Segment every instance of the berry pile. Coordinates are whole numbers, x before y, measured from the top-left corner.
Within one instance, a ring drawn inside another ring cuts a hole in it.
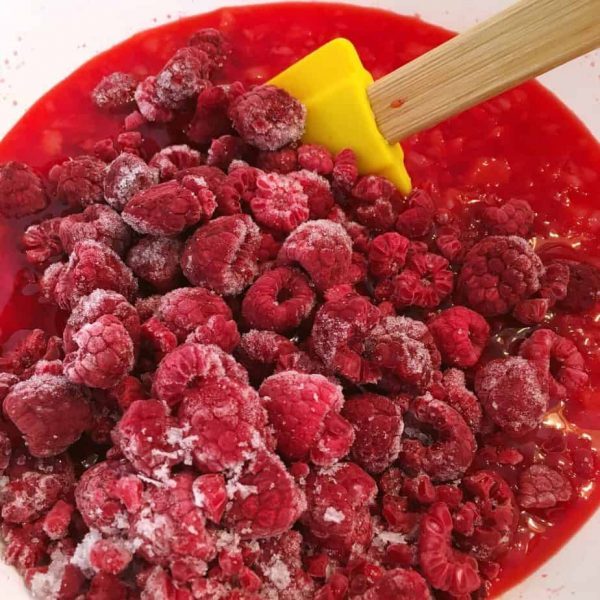
[[[551,312],[576,313],[591,308],[600,297],[600,273],[589,265],[538,256],[527,239],[536,216],[526,200],[482,196],[469,202],[469,219],[460,219],[437,205],[435,190],[417,189],[405,199],[386,178],[359,174],[354,153],[347,148],[334,157],[323,147],[300,143],[307,109],[275,87],[216,83],[231,50],[219,30],[198,31],[157,73],[140,81],[130,73],[111,73],[90,94],[95,106],[123,121],[124,133],[54,166],[46,179],[19,161],[0,165],[0,215],[17,220],[62,203],[68,212],[28,226],[21,240],[28,261],[39,270],[41,298],[66,313],[62,339],[34,330],[0,358],[0,514],[6,561],[22,572],[34,598],[49,600],[211,600],[375,600],[485,597],[507,553],[520,544],[523,520],[565,504],[595,477],[599,464],[588,437],[544,426],[545,415],[584,393],[589,382],[585,362],[575,343],[546,325]],[[165,123],[184,132],[186,142],[149,151],[140,130]],[[497,333],[509,326],[520,336],[502,346]],[[85,447],[93,458],[83,465],[74,459]]]

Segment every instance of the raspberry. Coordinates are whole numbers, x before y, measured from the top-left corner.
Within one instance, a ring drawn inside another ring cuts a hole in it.
[[[158,184],[158,173],[156,169],[148,165],[139,157],[130,153],[122,153],[113,160],[107,169],[104,181],[104,193],[107,203],[115,210],[121,212],[133,196],[146,189]]]
[[[262,151],[258,153],[256,160],[256,167],[270,173],[274,172],[278,174],[289,174],[296,171],[298,167],[297,160],[297,151],[292,147],[285,147],[279,150],[269,151]]]
[[[187,279],[195,286],[205,286],[220,294],[228,296],[237,295],[253,281],[257,274],[257,253],[260,242],[260,233],[257,226],[248,215],[233,215],[218,218],[199,228],[186,242],[181,261],[183,272]]]
[[[570,276],[570,271],[569,267],[566,263],[556,261],[547,265],[545,272],[541,279],[541,286],[539,292],[540,296],[549,300],[549,306],[554,306],[558,301],[562,300],[566,297],[567,293]]]
[[[161,360],[167,354],[176,348],[178,344],[177,336],[163,323],[155,317],[151,317],[142,324],[141,329],[141,342],[142,350],[147,354],[149,353],[152,358],[148,357],[151,363],[150,368],[154,369],[157,362]]]
[[[332,179],[335,186],[344,191],[349,192],[356,183],[358,176],[358,169],[356,156],[353,150],[349,149],[344,149],[335,156],[332,174]]]
[[[212,68],[219,68],[223,66],[230,51],[229,44],[224,35],[219,30],[212,28],[203,28],[192,35],[188,43],[189,46],[197,47],[205,52],[210,59]]]
[[[47,542],[43,535],[41,528],[39,523],[27,524],[21,527],[17,526],[10,527],[4,526],[3,531],[3,541],[5,545],[3,556],[5,564],[15,566],[18,571],[25,575],[26,570],[37,566],[47,557]]]
[[[502,429],[510,435],[521,436],[536,428],[540,423],[547,408],[548,400],[548,382],[537,370],[533,363],[523,358],[511,357],[502,359],[493,360],[477,371],[475,379],[475,390],[476,394],[490,418]]]
[[[352,258],[352,241],[341,225],[332,222],[328,220],[317,220],[305,223],[296,228],[286,239],[278,255],[278,261],[282,264],[290,264],[297,263],[308,273],[318,289],[323,290],[336,284],[343,283],[351,264]]]
[[[59,358],[58,354],[52,357],[53,350],[51,341],[41,329],[34,329],[18,342],[11,350],[0,357],[0,371],[11,373],[21,376],[38,362],[43,359],[48,359]]]
[[[417,469],[425,472],[435,482],[445,482],[460,478],[471,464],[476,450],[476,442],[472,432],[459,412],[444,402],[432,398],[430,393],[415,399],[411,404],[405,422],[405,434],[414,439],[403,439],[400,457],[400,465],[404,466],[410,471]],[[423,437],[430,430],[434,431],[431,443],[423,442]]]
[[[339,299],[325,302],[316,313],[312,331],[312,341],[315,353],[331,369],[355,383],[373,383],[377,381],[380,375],[378,369],[371,365],[365,356],[365,340],[370,331],[381,320],[379,310],[367,298],[354,294],[350,294]]]
[[[490,327],[483,317],[470,309],[460,306],[454,306],[441,312],[428,322],[428,327],[442,355],[442,359],[446,364],[464,369],[476,365],[490,337]]]
[[[91,579],[89,588],[86,596],[87,600],[127,600],[128,596],[128,589],[125,583],[120,580],[115,576],[105,573],[98,573]]]
[[[467,595],[481,587],[481,580],[478,573],[477,561],[472,557],[456,550],[451,546],[452,518],[446,504],[439,502],[431,507],[421,521],[420,532],[418,546],[419,562],[423,573],[429,584],[437,590],[445,591],[452,595],[457,596]]]
[[[117,212],[103,205],[90,205],[81,213],[66,216],[60,221],[59,234],[63,249],[68,253],[72,252],[77,241],[94,240],[104,244],[120,255],[124,254],[131,242],[131,233]]]
[[[430,195],[424,190],[418,189],[413,191],[409,199],[409,208],[400,214],[396,222],[396,229],[402,234],[411,239],[424,237],[429,233],[433,225],[433,220],[435,209],[433,202]]]
[[[478,243],[468,252],[458,279],[458,294],[467,305],[486,317],[498,316],[508,313],[520,301],[529,297],[540,289],[540,279],[544,273],[544,266],[525,239],[514,236],[488,236]]]
[[[231,163],[235,160],[240,160],[247,150],[246,144],[238,137],[226,134],[214,139],[213,139],[209,148],[206,161],[207,165],[227,170]]]
[[[521,323],[528,325],[535,325],[541,323],[546,317],[550,304],[550,300],[546,298],[536,298],[520,301],[515,307],[513,311],[513,316]]]
[[[351,457],[357,464],[370,473],[381,473],[395,461],[400,451],[400,439],[404,428],[401,410],[399,406],[385,396],[369,393],[365,393],[348,399],[342,411],[342,415],[352,424],[355,432],[355,440],[351,449]]]
[[[307,197],[310,219],[325,219],[328,215],[334,205],[335,201],[328,180],[314,172],[304,169],[289,174],[288,177],[294,180],[300,184],[304,193]]]
[[[106,389],[119,384],[134,367],[134,347],[132,339],[124,326],[119,319],[112,315],[104,315],[92,323],[85,324],[73,335],[72,339],[77,349],[66,355],[64,362],[64,373],[74,383],[84,384],[89,387]]]
[[[549,387],[549,396],[552,401],[560,401],[576,395],[588,385],[589,377],[586,371],[585,362],[576,345],[570,340],[560,336],[548,329],[539,329],[521,344],[519,351],[520,356],[530,361],[537,369],[541,379],[548,379]]]
[[[392,203],[388,200],[379,198],[372,203],[361,203],[353,209],[353,214],[355,218],[359,223],[375,232],[384,232],[392,228],[397,215],[397,211]]]
[[[533,464],[526,469],[519,477],[518,498],[518,502],[521,507],[527,509],[545,509],[555,507],[558,503],[568,501],[572,495],[572,488],[570,483],[561,473],[543,464]]]
[[[303,144],[298,149],[297,155],[300,168],[322,175],[329,175],[332,173],[334,164],[332,154],[323,146],[312,144]]]
[[[118,72],[114,72],[103,77],[91,93],[91,97],[94,104],[99,108],[104,110],[116,112],[131,109],[134,103],[134,94],[138,83],[136,78],[128,73]]]
[[[480,431],[482,420],[482,408],[475,394],[466,388],[466,381],[464,372],[458,369],[448,369],[443,376],[443,384],[445,391],[444,401],[457,411],[463,418],[472,431],[476,433]]]
[[[156,371],[153,386],[153,392],[156,397],[171,406],[181,401],[187,389],[200,386],[204,382],[213,378],[228,377],[242,384],[247,384],[247,372],[229,355],[216,346],[205,346],[193,343],[187,343],[178,347],[163,358]]]
[[[58,500],[46,515],[43,522],[43,529],[45,534],[52,540],[57,540],[67,537],[74,509],[74,506],[62,500]]]
[[[370,229],[377,231],[385,231],[391,229],[397,217],[398,196],[394,185],[385,178],[374,175],[360,177],[358,182],[352,189],[352,202],[354,206],[354,214],[357,221]]]
[[[158,96],[158,89],[156,77],[150,76],[139,83],[135,91],[134,96],[139,112],[146,121],[161,123],[167,122],[173,120],[173,112],[163,104]]]
[[[182,109],[187,101],[197,95],[201,90],[210,85],[208,80],[212,66],[208,55],[198,46],[179,48],[157,75],[155,81],[156,96],[161,106],[173,109]]]
[[[141,321],[144,321],[155,315],[161,300],[162,296],[158,295],[154,295],[142,298],[138,298],[135,303],[135,307],[137,311]]]
[[[315,303],[315,294],[305,276],[293,269],[286,267],[279,267],[265,273],[254,282],[245,295],[242,305],[242,315],[250,327],[275,331],[281,333],[296,328],[308,317]]]
[[[262,150],[277,150],[288,144],[299,140],[304,131],[306,115],[306,108],[299,102],[285,91],[270,85],[262,85],[240,95],[231,102],[228,111],[228,115],[236,129],[244,141]]]
[[[63,249],[59,234],[59,229],[62,219],[60,217],[44,220],[39,224],[29,226],[23,235],[22,239],[22,243],[25,248],[25,254],[29,262],[35,265],[45,266],[49,263],[62,258],[63,254]]]
[[[161,299],[156,313],[158,318],[165,323],[170,330],[175,334],[180,342],[184,341],[188,335],[195,331],[197,327],[206,325],[212,316],[222,316],[228,321],[232,319],[231,310],[221,298],[209,290],[199,287],[194,288],[179,288],[164,295]]]
[[[254,217],[258,223],[273,229],[287,233],[292,231],[309,217],[308,199],[300,183],[289,177],[275,173],[258,175],[256,182],[256,194],[252,199],[250,204]]]
[[[209,219],[212,215],[216,208],[215,197],[201,177],[187,176],[181,182],[171,181],[156,185],[139,192],[129,200],[122,213],[124,221],[138,233],[159,236],[174,236],[200,221]]]
[[[12,446],[11,439],[5,431],[0,430],[0,476],[5,470],[9,464],[12,451]],[[4,423],[1,421],[0,426],[4,427]],[[3,396],[0,392],[0,398]],[[19,380],[15,380],[15,382]]]
[[[481,217],[484,226],[490,235],[514,235],[524,237],[528,235],[533,224],[535,214],[528,202],[524,200],[512,198],[498,206],[487,206],[483,209]]]
[[[463,253],[463,242],[460,236],[460,229],[450,226],[436,228],[436,234],[435,243],[439,253],[451,262],[458,261]]]
[[[439,305],[452,292],[454,276],[446,259],[436,254],[430,253],[416,254],[409,258],[406,268],[398,275],[393,278],[391,283],[392,287],[391,299],[397,309],[402,309],[408,306],[415,306],[425,308],[433,308]]]
[[[193,440],[192,457],[197,468],[204,472],[216,472],[237,467],[262,444],[261,434],[265,432],[267,418],[258,396],[254,389],[243,383],[224,377],[215,377],[186,393],[178,412],[180,420],[188,428]]]
[[[186,338],[186,342],[190,342],[208,345],[212,344],[216,345],[226,352],[231,353],[238,345],[241,339],[236,322],[221,315],[215,315],[208,318],[205,324],[199,326]]]
[[[158,291],[163,292],[173,289],[181,278],[180,257],[182,246],[182,242],[176,239],[144,237],[130,249],[127,255],[126,262],[136,276],[148,283]]]
[[[270,377],[264,381],[259,390],[264,404],[269,414],[269,420],[274,429],[279,454],[288,460],[312,460],[314,464],[327,465],[346,455],[354,439],[354,433],[349,423],[343,419],[335,419],[336,427],[332,429],[326,425],[334,418],[333,413],[338,413],[344,401],[341,389],[321,375],[299,373],[292,371],[284,371]]]
[[[117,575],[126,569],[132,559],[132,555],[125,546],[124,542],[116,538],[111,539],[101,539],[95,542],[91,548],[89,554],[89,559],[91,567],[97,572],[102,572]]]
[[[185,144],[168,146],[164,148],[155,154],[149,162],[149,167],[157,169],[161,180],[164,181],[173,179],[179,171],[198,166],[202,164],[202,155],[196,150]]]
[[[93,155],[104,162],[109,163],[116,159],[118,155],[118,151],[115,144],[114,140],[111,138],[105,138],[96,142],[93,147]]]
[[[372,274],[378,278],[390,277],[394,275],[403,267],[405,262],[409,244],[408,239],[401,235],[393,232],[389,232],[375,237],[372,241],[369,248],[369,268]]]
[[[381,369],[388,377],[392,376],[399,381],[401,385],[407,385],[417,390],[423,391],[431,380],[432,370],[439,367],[440,357],[432,337],[424,323],[405,317],[384,317],[367,335],[364,345],[366,358],[370,360],[377,369]],[[388,385],[393,384],[389,380]]]
[[[257,539],[279,535],[291,528],[306,508],[306,502],[302,491],[298,488],[282,462],[276,455],[260,450],[253,459],[243,468],[239,477],[229,483],[232,490],[231,502],[227,507],[224,517],[226,525],[230,527],[244,539]]]
[[[594,307],[600,298],[600,270],[594,266],[583,263],[579,263],[568,261],[569,275],[569,279],[566,296],[559,303],[559,307],[566,311],[578,313],[587,311]]]
[[[236,354],[241,362],[248,370],[252,383],[258,387],[264,378],[272,374],[276,366],[281,365],[281,359],[284,355],[299,352],[294,343],[287,338],[272,331],[251,330],[242,335]],[[289,367],[294,370],[294,365]]]
[[[106,164],[92,156],[81,155],[54,166],[49,173],[49,179],[55,185],[57,197],[66,201],[71,208],[84,208],[95,203],[100,203],[104,200],[103,189],[104,179],[106,171]]]
[[[63,339],[65,352],[73,352],[77,347],[73,340],[73,335],[79,331],[83,326],[94,322],[104,315],[113,315],[123,324],[135,345],[139,343],[140,331],[140,322],[138,314],[134,307],[120,294],[116,292],[98,289],[93,291],[90,295],[83,297],[75,307],[70,315],[63,332]]]
[[[213,523],[218,524],[221,520],[228,499],[224,476],[217,474],[206,474],[198,477],[193,481],[192,490],[195,505],[204,510],[206,515]]]
[[[226,176],[221,170],[215,167],[207,166],[200,166],[181,171],[177,174],[176,178],[181,179],[187,175],[190,175],[204,179],[205,183],[215,196],[217,204],[216,215],[230,215],[237,214],[241,212],[240,200],[241,190],[238,190],[238,182],[231,177]]]
[[[19,218],[39,212],[47,206],[48,202],[43,183],[39,176],[26,164],[14,161],[0,164],[0,215],[6,218]]]
[[[427,583],[420,574],[411,569],[396,568],[388,571],[369,589],[361,596],[361,600],[429,600],[431,597]]]

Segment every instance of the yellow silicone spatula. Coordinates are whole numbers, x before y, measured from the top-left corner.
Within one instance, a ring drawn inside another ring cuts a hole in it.
[[[270,83],[286,90],[307,105],[307,122],[303,142],[322,144],[334,152],[350,147],[357,153],[359,169],[362,173],[377,173],[389,178],[405,194],[411,190],[410,179],[403,162],[403,153],[398,141],[435,124],[526,80],[600,46],[600,0],[522,0],[502,12],[436,48],[375,82],[369,72],[365,70],[352,43],[342,37],[329,42],[272,79]]]

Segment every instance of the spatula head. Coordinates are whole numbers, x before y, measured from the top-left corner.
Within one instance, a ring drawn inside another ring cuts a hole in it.
[[[363,174],[379,174],[391,180],[403,194],[408,194],[411,189],[411,182],[403,162],[404,156],[399,144],[389,144],[379,131],[367,94],[367,89],[373,81],[371,74],[364,68],[356,50],[349,40],[337,38],[319,48],[272,79],[269,83],[284,89],[307,106],[306,130],[302,140],[306,143],[321,144],[334,153],[346,148],[352,148],[357,155],[359,171]]]

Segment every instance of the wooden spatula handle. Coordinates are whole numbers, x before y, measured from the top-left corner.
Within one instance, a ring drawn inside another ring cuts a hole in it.
[[[600,0],[521,0],[500,13],[416,59],[372,84],[367,92],[380,130],[389,143],[393,143],[435,124],[497,94],[600,46]]]

